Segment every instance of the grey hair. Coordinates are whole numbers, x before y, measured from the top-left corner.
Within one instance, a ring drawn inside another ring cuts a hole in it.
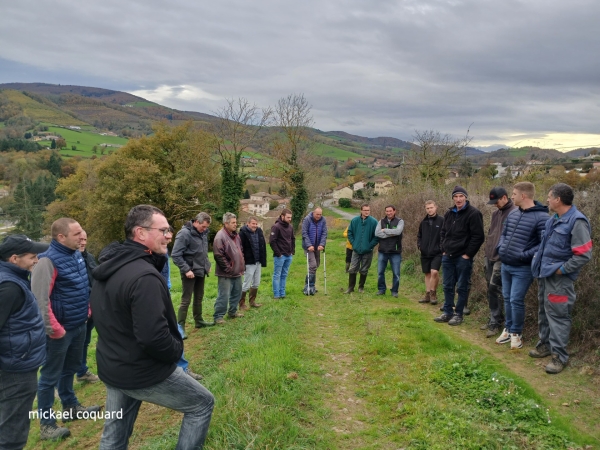
[[[200,212],[195,218],[195,221],[201,224],[201,223],[206,222],[209,224],[211,223],[211,219],[212,220],[210,215],[204,212]]]
[[[550,188],[550,194],[555,198],[559,198],[563,204],[568,206],[572,205],[574,197],[574,193],[572,187],[564,183],[557,183]]]
[[[234,213],[228,212],[226,212],[223,216],[223,223],[230,223],[228,222],[232,219],[236,219],[237,217]]]

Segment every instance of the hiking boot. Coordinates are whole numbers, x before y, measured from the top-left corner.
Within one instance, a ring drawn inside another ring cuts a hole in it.
[[[566,365],[566,363],[563,363],[559,358],[557,354],[552,354],[552,359],[551,361],[545,368],[546,373],[551,374],[557,374],[561,372],[564,368]]]
[[[250,307],[255,308],[259,308],[263,305],[259,303],[256,303],[256,299],[258,291],[258,288],[250,288],[250,289],[249,299]]]
[[[64,406],[63,409],[63,417],[62,422],[64,423],[68,422],[82,419],[90,417],[86,414],[84,418],[83,413],[87,412],[88,413],[97,412],[101,410],[103,406],[95,405],[86,407],[78,403],[77,404]]]
[[[250,307],[246,305],[246,292],[242,292],[241,298],[240,298],[238,306],[239,310],[249,310],[250,308]]]
[[[225,320],[222,318],[218,318],[217,320],[216,318],[214,323],[217,325],[223,325],[225,324]]]
[[[437,293],[436,290],[431,290],[430,293],[430,304],[433,305],[437,305],[438,301],[437,297]]]
[[[495,336],[502,331],[500,325],[494,324],[488,326],[488,330],[486,334],[486,338],[489,338]]]
[[[535,358],[543,358],[551,355],[551,351],[548,345],[546,344],[540,344],[534,349],[530,350],[529,355],[530,357]]]
[[[239,312],[237,312],[233,314],[228,314],[228,317],[232,319],[243,317],[244,317],[244,314]]]
[[[463,315],[470,315],[471,313],[471,312],[469,308],[465,306],[463,310]]]
[[[463,322],[463,316],[457,315],[459,314],[454,314],[452,318],[448,321],[448,325],[453,326],[461,325]]]
[[[452,318],[452,316],[447,314],[442,314],[442,315],[433,319],[435,322],[442,323],[449,322]]]
[[[397,292],[393,292],[391,293],[392,297],[397,298],[398,298],[398,294]]]
[[[487,322],[484,324],[480,326],[480,330],[488,330],[490,325],[489,319],[488,322]]]
[[[423,299],[419,300],[418,303],[430,303],[431,299],[431,295],[430,291],[427,291]]]
[[[195,323],[195,328],[198,328],[211,327],[215,325],[215,322],[207,322],[203,320],[200,320]]]
[[[521,334],[513,333],[511,333],[510,342],[510,346],[511,350],[523,348],[522,336]]]
[[[99,377],[91,372],[89,369],[83,376],[78,376],[76,377],[78,382],[87,382],[94,383],[98,381],[99,381]]]
[[[496,343],[499,344],[503,344],[507,343],[511,341],[510,333],[509,333],[508,329],[504,328],[500,336],[496,339]]]
[[[55,423],[45,425],[40,425],[40,440],[58,440],[70,436],[70,431],[68,428],[59,426]]]
[[[385,295],[385,291],[379,291],[375,294],[379,296]]]
[[[199,381],[203,379],[203,376],[199,374],[197,374],[186,368],[184,371],[184,372],[195,380]]]

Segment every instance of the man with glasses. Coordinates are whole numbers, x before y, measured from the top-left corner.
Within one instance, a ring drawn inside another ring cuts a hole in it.
[[[106,411],[107,415],[99,449],[126,448],[143,400],[184,413],[176,448],[203,448],[214,407],[214,395],[176,365],[183,353],[183,344],[166,281],[160,273],[166,261],[167,245],[172,239],[173,231],[162,211],[150,205],[138,205],[130,210],[125,223],[126,239],[123,244],[117,244],[107,256],[101,255],[102,263],[92,272],[96,281],[92,289],[91,304],[98,333],[97,354],[98,375],[105,384],[107,391]]]
[[[358,292],[363,294],[368,271],[372,262],[373,250],[378,243],[378,239],[375,233],[378,224],[377,220],[370,216],[370,205],[364,203],[361,207],[361,215],[352,219],[348,229],[348,238],[353,248],[352,258],[349,270],[349,281],[347,290],[343,293],[348,294],[353,293],[356,283],[357,273],[360,273],[360,278]]]

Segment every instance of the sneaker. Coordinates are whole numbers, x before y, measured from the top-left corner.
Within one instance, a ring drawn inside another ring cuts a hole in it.
[[[381,295],[385,295],[385,291],[378,291],[376,294],[376,295],[381,296]]]
[[[563,363],[559,358],[557,354],[552,354],[552,359],[551,361],[545,368],[546,373],[551,374],[557,374],[561,372],[564,368],[566,365],[566,363]]]
[[[197,374],[186,368],[184,371],[185,373],[194,379],[198,381],[202,380],[203,378],[203,376],[199,374]]]
[[[62,422],[64,423],[72,421],[79,420],[84,418],[82,414],[86,412],[90,413],[93,412],[97,412],[101,410],[103,406],[95,405],[86,407],[78,403],[77,404],[64,406],[63,409],[63,417]]]
[[[507,343],[511,341],[510,333],[509,333],[508,329],[504,328],[500,336],[496,339],[496,343],[499,344],[503,344]]]
[[[513,333],[511,333],[510,342],[510,346],[511,350],[515,349],[519,349],[523,347],[522,336],[521,334]]]
[[[217,325],[221,325],[225,324],[225,320],[222,318],[218,318],[217,320],[216,318],[214,323]]]
[[[470,309],[468,307],[464,307],[463,311],[463,315],[470,315],[471,313]]]
[[[87,382],[94,383],[98,381],[99,381],[99,377],[88,370],[82,377],[78,376],[76,377],[78,382]]]
[[[459,314],[454,314],[452,318],[448,321],[448,325],[453,326],[457,326],[462,324],[463,322],[463,316],[457,315]]]
[[[70,431],[68,428],[59,426],[55,423],[51,424],[45,425],[40,425],[40,440],[58,440],[70,436]]]
[[[228,317],[232,319],[237,318],[244,317],[244,314],[237,311],[239,312],[237,312],[233,314],[228,314]]]
[[[486,338],[489,338],[498,335],[501,331],[501,329],[500,325],[494,324],[488,326],[488,330],[486,334]]]
[[[543,358],[551,355],[551,351],[548,345],[546,344],[540,344],[542,345],[538,345],[535,349],[530,350],[529,355],[530,357],[535,358]]]
[[[442,323],[448,322],[451,320],[452,316],[447,314],[442,314],[442,315],[433,319],[435,322]]]

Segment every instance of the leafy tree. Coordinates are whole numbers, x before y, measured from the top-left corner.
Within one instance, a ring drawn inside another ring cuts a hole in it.
[[[277,208],[279,206],[279,202],[275,200],[271,200],[269,203],[269,210],[273,210]]]
[[[58,138],[56,141],[56,148],[62,149],[67,147],[67,144],[65,139],[63,138]]]
[[[71,148],[73,151],[76,151],[77,149],[76,145],[72,145]]]
[[[51,140],[51,144],[50,148],[52,149],[56,149],[57,147],[56,141],[57,140],[53,139]]]
[[[338,201],[339,206],[345,208],[350,208],[352,205],[352,203],[350,199],[346,198],[340,198]]]
[[[45,168],[56,178],[60,178],[62,174],[61,171],[62,159],[57,152],[52,152],[52,153]]]
[[[248,189],[246,189],[244,193],[244,199],[250,199],[250,193]]]
[[[32,133],[31,132],[27,132],[24,134],[24,138],[26,139],[30,139],[32,137]]]
[[[12,203],[7,207],[7,214],[11,219],[16,221],[16,232],[25,234],[32,239],[40,239],[43,235],[43,227],[44,221],[43,216],[46,206],[55,199],[56,177],[49,175],[40,175],[34,180],[25,180],[18,184],[15,190]]]

